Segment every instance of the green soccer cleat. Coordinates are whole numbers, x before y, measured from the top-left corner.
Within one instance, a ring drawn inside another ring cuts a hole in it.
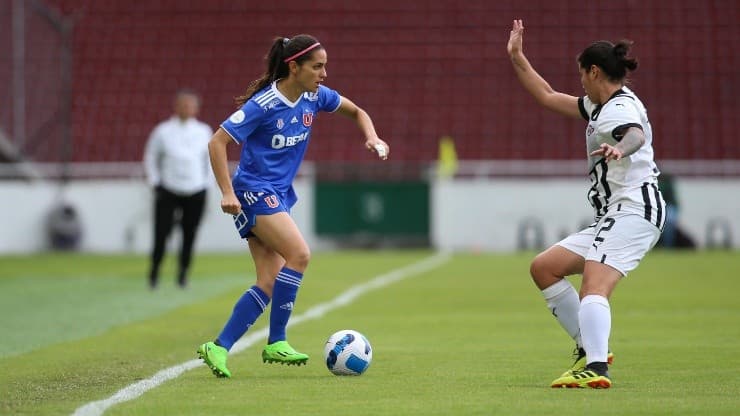
[[[229,352],[223,347],[217,345],[213,342],[208,342],[201,345],[197,350],[198,355],[217,377],[231,377],[231,373],[226,366],[226,360]]]
[[[611,382],[608,376],[608,372],[602,375],[591,369],[585,367],[582,371],[560,377],[552,382],[551,387],[556,388],[584,388],[605,389],[611,387]]]
[[[289,345],[287,341],[277,341],[264,347],[262,354],[263,363],[278,363],[292,365],[301,365],[307,363],[309,356],[303,353],[297,352]]]
[[[572,366],[565,372],[560,377],[564,377],[580,372],[584,370],[586,366],[586,351],[582,348],[576,348],[573,353],[575,360]],[[607,364],[612,365],[614,358],[614,354],[609,351],[607,357]]]

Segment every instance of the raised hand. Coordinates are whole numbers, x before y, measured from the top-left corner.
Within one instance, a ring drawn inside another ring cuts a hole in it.
[[[522,20],[514,20],[512,25],[512,29],[510,33],[510,37],[507,46],[507,50],[510,55],[517,53],[523,52],[523,36],[524,28]]]

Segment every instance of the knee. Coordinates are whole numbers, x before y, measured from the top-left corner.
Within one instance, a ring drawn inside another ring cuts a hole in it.
[[[542,259],[542,254],[538,254],[532,261],[530,265],[530,275],[533,280],[537,281],[538,277],[542,275],[544,270],[546,270],[545,262],[543,258]]]
[[[554,274],[546,257],[541,253],[530,263],[530,275],[532,279],[539,288],[543,289],[558,281],[559,280]]]
[[[291,254],[286,260],[286,266],[301,273],[303,273],[307,268],[311,257],[311,253],[309,247],[305,247]]]

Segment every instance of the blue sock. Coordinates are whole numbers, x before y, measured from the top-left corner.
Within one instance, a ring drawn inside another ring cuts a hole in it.
[[[273,304],[270,315],[270,329],[269,333],[268,344],[278,341],[286,340],[286,327],[289,319],[292,312],[297,293],[300,286],[303,274],[283,266],[276,279],[273,291]]]
[[[260,288],[255,285],[245,292],[236,303],[231,316],[216,340],[217,344],[229,350],[231,349],[233,345],[249,328],[264,311],[271,300]]]

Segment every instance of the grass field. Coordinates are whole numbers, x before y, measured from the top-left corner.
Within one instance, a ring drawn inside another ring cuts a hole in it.
[[[740,254],[735,252],[674,253],[655,251],[618,287],[612,299],[613,328],[610,346],[616,357],[611,373],[614,385],[610,390],[550,389],[548,384],[571,364],[572,343],[550,314],[527,274],[532,253],[493,255],[456,254],[420,274],[406,273],[408,267],[436,254],[422,251],[345,252],[315,254],[292,316],[306,318],[289,328],[290,342],[311,356],[308,366],[297,368],[262,364],[259,356],[264,340],[229,357],[232,379],[217,379],[200,364],[130,400],[107,407],[105,415],[547,415],[740,415]],[[0,258],[0,415],[68,415],[87,403],[107,399],[128,386],[149,379],[162,370],[177,367],[194,360],[197,345],[216,336],[236,300],[254,279],[248,256],[198,255],[191,285],[185,292],[174,288],[174,277],[165,280],[158,292],[147,291],[144,279],[146,259],[140,256],[40,255]],[[323,343],[332,332],[345,327],[362,331],[374,346],[374,362],[362,377],[335,377],[322,364]],[[311,320],[304,313],[353,287],[400,268],[403,279],[362,293],[347,305],[334,304],[323,316]],[[264,315],[250,332],[264,328],[268,317]],[[168,263],[163,277],[175,275]]]

